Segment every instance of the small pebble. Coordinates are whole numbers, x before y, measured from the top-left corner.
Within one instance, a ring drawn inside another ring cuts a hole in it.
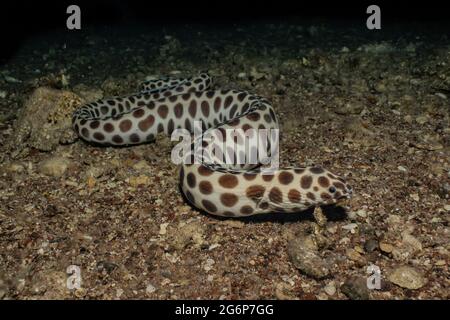
[[[355,223],[352,223],[342,226],[342,229],[348,230],[352,231],[353,229],[357,228],[358,225]]]
[[[149,294],[153,293],[157,290],[156,289],[152,284],[148,284],[146,288],[146,293]]]
[[[363,218],[366,218],[367,217],[367,213],[366,210],[363,209],[359,209],[356,213],[357,215]]]
[[[21,80],[14,78],[15,77],[5,75],[4,78],[6,82],[11,83],[21,83]]]
[[[393,246],[389,244],[384,242],[380,242],[379,247],[380,245],[380,250],[386,253],[391,253],[393,250]]]
[[[237,77],[240,79],[244,79],[247,78],[247,74],[244,72],[240,72],[242,73],[239,73]]]
[[[333,281],[329,283],[324,287],[324,291],[330,296],[333,296],[336,292],[336,288],[334,283]]]
[[[378,247],[378,241],[374,239],[369,239],[364,243],[364,247],[365,251],[369,253],[375,251]]]
[[[423,247],[421,242],[416,238],[410,234],[409,233],[405,233],[403,234],[402,243],[403,243],[408,245],[418,251],[422,251]]]
[[[438,266],[444,266],[446,265],[446,261],[444,260],[439,260],[435,262],[435,265]]]
[[[204,266],[203,269],[208,272],[209,271],[210,271],[215,263],[216,262],[212,259],[210,258],[209,257],[206,261]]]
[[[55,177],[59,177],[63,175],[71,164],[72,163],[69,159],[61,157],[54,157],[43,161],[40,166],[40,172],[46,175]]]
[[[309,240],[308,242],[308,237],[303,237],[299,238],[295,238],[288,243],[288,254],[294,266],[307,275],[313,278],[317,279],[321,279],[327,277],[330,273],[330,266],[319,256],[317,250],[312,249]]]
[[[369,298],[369,290],[367,287],[367,282],[366,278],[360,277],[352,277],[348,279],[347,279],[340,289],[346,296],[353,300],[368,300]]]
[[[169,224],[170,223],[163,223],[159,225],[161,226],[160,227],[159,234],[161,235],[165,235],[167,232],[167,228]]]
[[[403,288],[414,290],[418,289],[424,286],[428,282],[419,271],[411,267],[407,266],[400,266],[392,271],[388,278],[391,282]]]

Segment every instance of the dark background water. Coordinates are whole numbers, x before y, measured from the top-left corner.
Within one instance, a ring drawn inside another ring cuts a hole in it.
[[[268,23],[292,21],[297,22],[312,19],[320,19],[327,21],[363,24],[367,18],[366,9],[370,4],[376,4],[381,7],[383,27],[400,26],[400,32],[416,28],[421,30],[430,28],[430,32],[445,34],[450,32],[450,12],[445,5],[445,1],[434,0],[425,2],[401,1],[354,1],[280,0],[274,1],[202,0],[198,1],[136,0],[92,0],[30,1],[19,0],[2,2],[0,9],[0,32],[3,44],[0,59],[12,56],[23,41],[54,30],[66,31],[67,7],[72,4],[80,5],[82,14],[82,32],[100,26],[128,26],[136,24],[153,27],[170,27],[191,24],[201,25],[206,28],[215,27],[226,28],[230,25],[256,23]],[[427,27],[423,27],[422,23],[427,23]]]

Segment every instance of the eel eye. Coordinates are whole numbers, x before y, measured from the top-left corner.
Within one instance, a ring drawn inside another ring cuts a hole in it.
[[[336,188],[334,186],[330,186],[332,187],[329,187],[329,192],[331,193],[335,193],[336,192]]]

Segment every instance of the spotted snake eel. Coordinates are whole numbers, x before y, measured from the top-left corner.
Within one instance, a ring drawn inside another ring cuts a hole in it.
[[[83,105],[74,112],[72,121],[75,132],[83,139],[91,143],[116,146],[134,145],[154,141],[160,133],[169,135],[176,129],[186,129],[189,134],[194,131],[194,121],[201,121],[202,129],[206,130],[202,137],[212,130],[221,133],[221,137],[214,136],[218,143],[233,140],[238,147],[245,138],[238,134],[263,129],[278,129],[278,119],[269,101],[259,96],[246,91],[232,90],[210,90],[212,83],[209,74],[203,73],[195,77],[187,78],[163,78],[144,82],[140,92],[133,95],[100,100]],[[182,192],[192,205],[213,215],[236,217],[278,212],[298,212],[311,207],[333,204],[343,198],[350,198],[352,190],[344,179],[319,166],[277,169],[269,173],[264,173],[259,163],[243,163],[210,164],[202,155],[199,162],[187,161],[181,164],[179,181]],[[220,157],[227,153],[235,161],[238,153],[245,158],[249,149],[226,150]],[[270,140],[261,147],[270,149]],[[208,142],[202,141],[201,148],[207,148]],[[193,159],[192,152],[186,157]],[[204,152],[210,158],[209,153]]]

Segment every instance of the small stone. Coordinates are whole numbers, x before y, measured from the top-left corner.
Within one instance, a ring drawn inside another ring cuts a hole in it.
[[[43,161],[40,166],[40,172],[46,175],[56,177],[61,177],[66,171],[71,164],[72,163],[69,159],[62,157],[54,157]]]
[[[412,116],[410,115],[405,115],[404,117],[404,121],[408,123],[409,124],[411,124],[413,120]]]
[[[418,194],[416,193],[408,195],[415,201],[418,202],[420,199]]]
[[[369,253],[375,251],[378,247],[378,241],[374,239],[369,239],[364,243],[364,247],[365,251]]]
[[[388,278],[391,282],[403,288],[414,290],[418,289],[424,286],[428,282],[419,271],[411,267],[407,266],[400,266],[392,271]]]
[[[11,83],[21,83],[21,80],[15,78],[11,76],[5,75],[4,74],[4,78],[6,82]]]
[[[104,174],[106,168],[104,167],[100,167],[90,166],[86,171],[86,177],[89,177],[98,178]]]
[[[117,289],[116,290],[116,298],[119,298],[123,295],[124,291],[123,289],[119,288]]]
[[[247,78],[247,74],[244,72],[240,72],[237,76],[238,79],[245,79]]]
[[[349,217],[347,218],[351,221],[355,221],[357,219],[357,215],[355,211],[349,211],[347,216]]]
[[[209,252],[210,251],[216,248],[222,246],[220,244],[216,243],[211,245],[208,247]]]
[[[349,298],[353,300],[368,300],[369,298],[369,291],[367,287],[367,281],[365,278],[359,277],[352,277],[348,279],[347,279],[344,284],[340,287],[341,291]]]
[[[212,270],[213,266],[215,263],[216,262],[212,259],[210,258],[209,257],[206,261],[204,266],[203,269],[208,272],[208,271]]]
[[[336,225],[327,225],[326,229],[329,233],[334,234],[337,232],[338,226]]]
[[[391,226],[397,226],[401,224],[401,217],[397,215],[392,215],[394,214],[390,215],[389,216],[386,220],[387,223]]]
[[[317,250],[312,249],[310,244],[304,245],[312,242],[307,239],[309,237],[298,237],[300,238],[295,238],[288,243],[288,254],[295,267],[307,275],[312,277],[316,279],[321,279],[329,276],[330,272],[330,267],[326,261],[321,258],[318,254]]]
[[[355,223],[352,223],[342,226],[342,230],[343,229],[347,230],[352,231],[356,228],[357,228],[358,225]]]
[[[250,76],[255,80],[260,80],[265,78],[266,76],[266,74],[261,72],[258,72],[255,67],[252,67],[251,71],[250,72]]]
[[[417,251],[422,251],[423,247],[422,248],[422,243],[416,238],[410,234],[405,232],[403,235],[402,242],[410,246]]]
[[[275,295],[278,300],[291,300],[295,299],[295,297],[289,294],[289,288],[288,284],[281,282],[275,285]]]
[[[156,289],[152,284],[148,284],[146,288],[146,293],[149,294],[153,293],[157,290]]]
[[[140,175],[136,177],[131,177],[129,178],[129,182],[130,186],[134,187],[138,187],[140,185],[147,185],[150,183],[150,179],[148,176],[144,175]]]
[[[2,90],[0,92],[0,98],[2,99],[6,98],[7,94],[6,91]]]
[[[435,262],[435,266],[444,266],[446,265],[446,261],[444,260],[439,260]]]
[[[442,99],[446,100],[447,98],[448,97],[444,94],[439,92],[434,94],[436,95],[436,96]]]
[[[106,271],[109,275],[111,273],[119,267],[118,265],[112,262],[106,261],[101,261],[97,263],[97,270],[100,272]]]
[[[163,223],[159,225],[161,226],[160,227],[159,234],[161,235],[165,235],[167,232],[167,228],[169,224],[170,223]]]
[[[421,125],[426,123],[428,121],[428,117],[426,116],[422,116],[424,115],[416,117],[416,119],[415,119],[417,123]]]
[[[444,205],[444,210],[446,211],[450,211],[450,204],[446,204],[448,205]]]
[[[393,250],[394,249],[393,246],[385,242],[380,242],[379,245],[380,246],[380,250],[386,253],[391,253]]]
[[[204,224],[200,224],[202,223],[195,221],[183,225],[179,225],[176,227],[176,232],[173,232],[170,239],[170,243],[176,250],[180,250],[184,249],[188,245],[192,244],[197,247],[201,247],[204,242],[203,236],[204,237],[205,228]]]
[[[386,92],[387,89],[384,83],[382,82],[380,82],[375,85],[375,90],[380,93]]]
[[[364,105],[361,102],[357,101],[353,101],[351,102],[345,103],[339,106],[334,109],[334,112],[341,115],[360,114],[363,109],[364,109]]]
[[[336,288],[334,283],[332,280],[331,282],[327,284],[324,288],[324,290],[329,296],[333,296],[336,292]]]
[[[357,263],[358,264],[362,265],[366,262],[363,256],[355,250],[350,248],[346,250],[346,254],[349,259]]]
[[[361,246],[357,245],[354,247],[354,249],[355,251],[361,254],[364,254],[365,252],[363,248]]]
[[[397,169],[402,172],[407,172],[407,169],[406,168],[402,166],[398,166]]]
[[[24,171],[25,170],[24,166],[20,165],[22,164],[13,163],[8,167],[8,171],[16,173],[20,173]]]
[[[151,167],[146,160],[141,160],[133,165],[133,169],[140,171],[150,171]]]
[[[61,76],[61,83],[63,87],[67,87],[69,84],[70,76],[65,76],[67,75],[63,74]]]
[[[366,210],[362,209],[359,209],[356,213],[359,217],[364,218],[368,217],[367,216],[367,214]]]

